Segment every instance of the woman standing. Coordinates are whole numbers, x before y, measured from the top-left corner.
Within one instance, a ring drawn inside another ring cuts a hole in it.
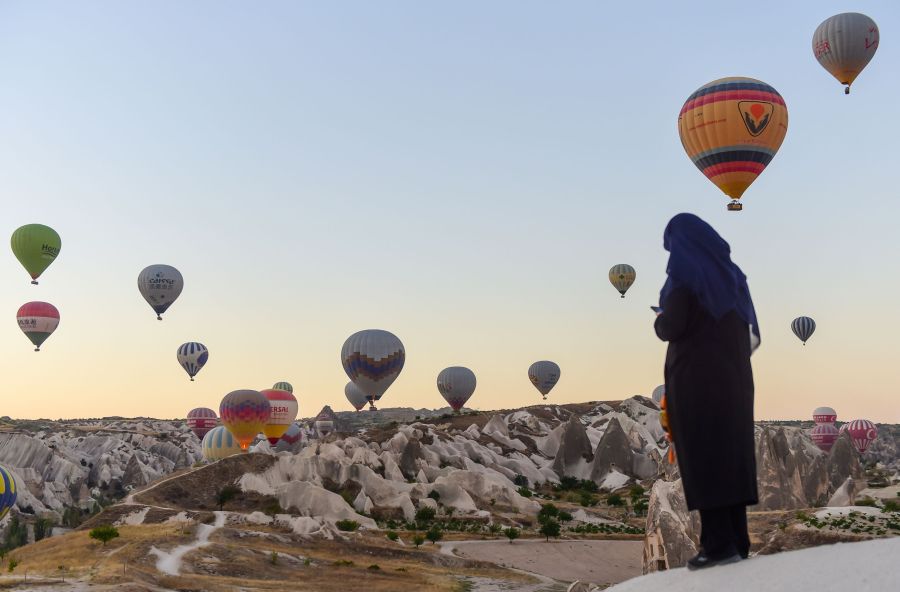
[[[679,214],[669,222],[664,235],[664,247],[670,254],[667,270],[668,278],[660,293],[660,309],[654,328],[660,340],[669,342],[665,364],[666,401],[669,423],[688,508],[701,512],[701,550],[697,556],[688,561],[688,569],[696,569],[735,562],[747,557],[750,545],[747,527],[746,506],[758,503],[756,473],[753,410],[754,389],[750,356],[760,342],[756,316],[744,273],[731,260],[729,246],[710,225],[692,214]]]

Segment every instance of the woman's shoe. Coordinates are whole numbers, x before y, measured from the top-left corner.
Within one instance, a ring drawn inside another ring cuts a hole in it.
[[[736,553],[722,557],[715,557],[707,555],[703,552],[701,552],[687,562],[687,568],[692,571],[715,566],[731,564],[742,560],[741,554]]]

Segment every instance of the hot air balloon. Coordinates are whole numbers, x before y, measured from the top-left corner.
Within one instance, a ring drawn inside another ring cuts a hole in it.
[[[15,480],[13,475],[6,467],[0,466],[0,521],[4,518],[11,508],[15,505],[17,498],[17,492]]]
[[[817,425],[811,430],[810,435],[811,439],[819,448],[825,452],[829,452],[839,436],[839,433],[832,423],[822,423]]]
[[[57,329],[60,319],[59,311],[50,303],[36,301],[27,303],[21,306],[17,313],[17,321],[20,328],[35,346],[35,351],[40,351],[40,347],[49,336]]]
[[[345,386],[344,392],[347,399],[357,412],[361,410],[366,404],[368,400],[366,394],[359,389],[353,382],[348,382]]]
[[[654,402],[659,406],[665,393],[665,385],[663,384],[656,387],[653,391],[651,397]]]
[[[178,347],[177,354],[177,359],[179,363],[189,375],[191,381],[194,381],[194,377],[204,366],[208,360],[208,349],[203,344],[196,342],[187,342]]]
[[[405,362],[405,351],[402,343],[397,337],[388,331],[372,329],[356,332],[346,340],[342,348],[341,357],[343,367],[348,376],[366,396],[372,410],[376,409],[373,402],[378,401],[398,376]]]
[[[440,393],[451,407],[455,413],[459,413],[460,409],[465,405],[473,393],[476,387],[476,376],[470,369],[458,366],[446,368],[440,372],[437,378],[437,387]]]
[[[548,393],[554,388],[560,377],[560,369],[558,365],[551,361],[539,361],[532,364],[528,370],[528,377],[532,383],[543,396],[545,400]]]
[[[816,322],[810,317],[801,316],[793,320],[791,324],[792,331],[803,343],[804,346],[807,340],[812,336],[816,328]]]
[[[846,429],[851,438],[853,445],[860,453],[864,453],[872,442],[877,438],[877,428],[871,421],[862,419],[850,421]]]
[[[169,265],[158,264],[145,267],[138,276],[138,287],[141,294],[157,314],[157,319],[162,320],[161,314],[165,312],[179,296],[182,291],[184,282],[181,273],[175,268]]]
[[[813,413],[813,419],[816,424],[834,424],[837,417],[835,410],[829,407],[817,407]]]
[[[849,424],[847,423],[843,423],[839,428],[839,434],[844,434],[847,430]]]
[[[289,382],[281,381],[274,384],[272,388],[277,390],[281,390],[289,392],[289,393],[293,393],[293,387]]]
[[[29,224],[18,228],[11,236],[11,247],[14,254],[32,278],[32,284],[38,284],[37,279],[57,257],[61,248],[61,239],[57,232],[48,226],[37,224]]]
[[[609,271],[609,280],[619,293],[623,299],[627,291],[635,281],[636,277],[636,271],[631,265],[625,264],[616,264]]]
[[[211,462],[220,460],[243,452],[237,441],[229,431],[223,426],[217,426],[208,432],[204,437],[201,444],[201,449],[204,459]]]
[[[875,22],[868,16],[858,13],[843,13],[831,17],[822,22],[815,30],[812,41],[813,54],[820,64],[845,87],[845,94],[849,94],[851,85],[873,57],[879,45],[879,31]]]
[[[279,449],[284,448],[288,448],[299,442],[303,439],[303,429],[298,423],[293,422],[282,436],[277,445]]]
[[[321,438],[325,438],[334,431],[334,424],[335,416],[330,406],[326,405],[315,418],[315,428]]]
[[[273,389],[259,391],[268,401],[270,405],[270,413],[263,431],[271,446],[275,446],[296,418],[299,408],[297,400],[292,393],[285,390]]]
[[[202,441],[205,435],[211,430],[217,426],[218,419],[214,410],[204,407],[200,407],[191,410],[187,415],[187,425],[197,437]]]
[[[257,391],[246,389],[231,392],[224,397],[221,403],[219,412],[222,423],[235,438],[242,450],[246,450],[264,428],[270,416],[270,404],[264,395]]]
[[[788,113],[784,100],[774,88],[761,81],[750,78],[730,77],[709,82],[689,96],[679,114],[678,127],[681,140],[686,153],[701,172],[732,200],[728,206],[730,211],[741,211],[740,198],[771,161],[784,140],[788,123]]]

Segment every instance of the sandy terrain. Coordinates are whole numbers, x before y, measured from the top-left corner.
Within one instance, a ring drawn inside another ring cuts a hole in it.
[[[442,544],[442,552],[477,560],[491,562],[501,566],[514,568],[568,582],[579,580],[602,584],[618,583],[640,575],[643,543],[639,541],[588,540],[569,541],[519,540],[511,544],[505,541],[455,541]]]

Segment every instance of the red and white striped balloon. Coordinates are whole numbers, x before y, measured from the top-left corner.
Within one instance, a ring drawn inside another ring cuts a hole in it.
[[[816,445],[818,447],[825,452],[829,452],[838,438],[839,437],[839,433],[832,423],[821,423],[813,428],[810,434],[812,440]]]
[[[818,407],[813,412],[813,419],[816,424],[820,424],[827,423],[832,424],[837,420],[837,415],[833,408],[827,407]]]
[[[863,419],[858,419],[852,421],[847,424],[847,431],[855,447],[860,453],[864,453],[872,442],[877,438],[877,429],[873,422]]]

